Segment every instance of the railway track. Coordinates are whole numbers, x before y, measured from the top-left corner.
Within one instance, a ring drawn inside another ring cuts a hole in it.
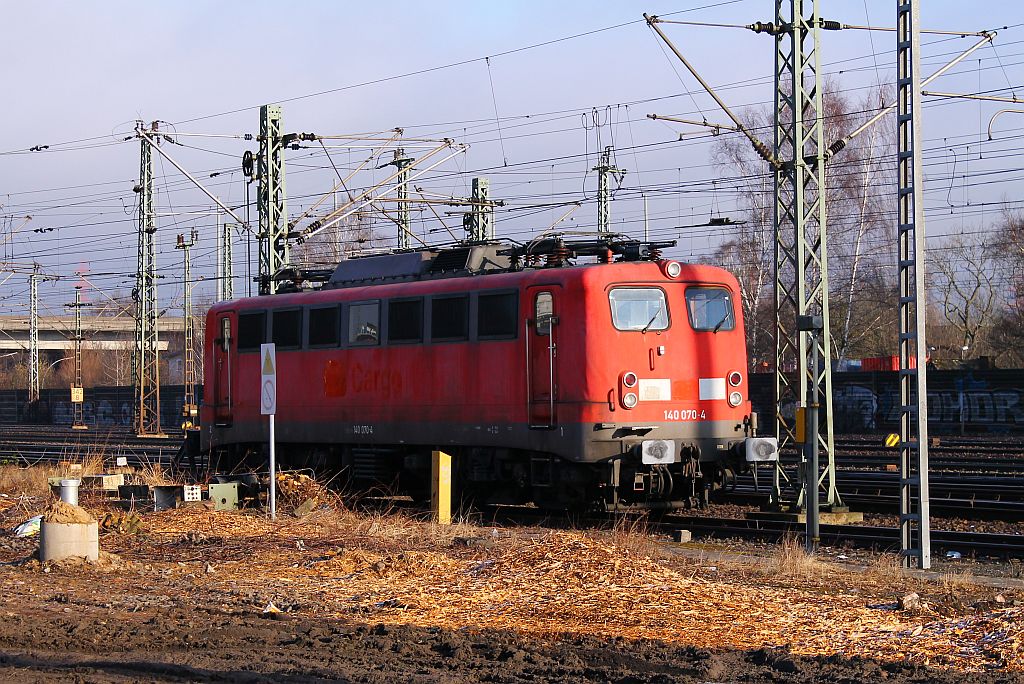
[[[97,458],[102,459],[105,465],[113,467],[120,456],[126,458],[129,466],[140,467],[151,465],[169,465],[181,446],[181,433],[169,432],[167,438],[141,438],[127,430],[115,428],[82,430],[73,430],[67,427],[5,425],[0,430],[0,460],[25,465],[66,461],[79,461]]]
[[[154,464],[169,465],[180,447],[181,435],[172,433],[165,439],[141,438],[123,429],[76,431],[64,427],[5,426],[0,435],[0,460],[11,460],[23,465],[79,459],[95,455],[111,465],[122,455],[135,467]],[[932,507],[935,511],[982,514],[1024,519],[1024,481],[1014,478],[939,476],[932,479]],[[667,535],[678,529],[687,529],[697,538],[736,538],[776,542],[786,537],[802,537],[804,525],[780,521],[669,515],[645,522],[647,528]],[[937,552],[954,551],[979,557],[1024,558],[1024,535],[932,531],[932,545]],[[891,473],[845,472],[841,481],[844,500],[854,506],[896,508],[896,478]],[[822,544],[889,550],[899,549],[898,529],[889,527],[821,525]],[[492,511],[496,521],[527,520],[533,524],[561,525],[568,524],[607,525],[615,519],[610,516],[560,519],[538,510],[501,507],[501,512]],[[753,483],[741,480],[735,493],[740,497],[763,498],[766,494],[754,492]]]
[[[689,530],[694,537],[731,538],[777,542],[788,536],[802,538],[805,529],[803,524],[778,521],[724,518],[710,518],[694,516],[667,516],[657,524],[665,533],[679,528]],[[956,551],[966,556],[1004,558],[1024,558],[1024,535],[946,531],[931,531],[932,548],[939,552]],[[845,545],[891,551],[898,550],[900,545],[899,530],[894,527],[847,525],[820,525],[822,543],[828,545]]]
[[[937,476],[933,474],[930,480],[930,500],[932,513],[972,518],[1024,520],[1024,479],[992,476],[956,476],[949,474]],[[899,504],[898,473],[888,473],[842,471],[837,476],[837,484],[842,500],[856,510],[884,512],[896,512]],[[772,484],[763,478],[756,490],[752,477],[747,475],[739,478],[735,486],[725,496],[728,501],[760,505],[766,502]]]
[[[1024,476],[1024,441],[985,441],[957,440],[929,446],[929,467],[934,472],[946,472]],[[899,464],[899,452],[882,444],[880,438],[844,438],[836,440],[836,453],[837,467],[850,470],[871,469],[881,470]],[[789,458],[795,458],[795,452],[788,452]]]
[[[1017,442],[1000,440],[950,440],[932,449],[931,505],[934,513],[967,517],[1024,520],[1024,447]],[[137,467],[157,464],[168,467],[181,446],[181,432],[170,431],[165,439],[141,438],[122,427],[78,431],[62,426],[39,426],[5,425],[0,430],[0,460],[25,465],[100,458],[109,466],[114,466],[118,457],[124,457],[130,465]],[[838,440],[840,490],[845,502],[859,510],[896,511],[898,507],[897,474],[883,469],[896,463],[896,454],[883,446],[879,438],[873,437],[845,437]],[[759,492],[755,490],[752,477],[740,477],[729,500],[757,504],[764,503],[770,484],[765,477]]]

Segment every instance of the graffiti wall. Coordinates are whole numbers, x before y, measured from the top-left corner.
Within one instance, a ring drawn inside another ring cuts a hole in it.
[[[1024,371],[1018,370],[930,371],[928,375],[929,430],[935,434],[1024,432]],[[898,372],[850,372],[833,374],[833,409],[835,430],[839,433],[889,432],[898,431],[899,407]],[[774,378],[771,374],[753,374],[751,378],[752,399],[763,427],[771,424]],[[792,415],[794,407],[784,407],[784,414]]]
[[[69,425],[73,423],[73,407],[68,389],[43,390],[38,405],[29,405],[27,390],[0,390],[0,424],[42,424]],[[131,387],[86,388],[83,406],[83,419],[87,426],[103,428],[128,427],[132,426],[133,410],[133,395]],[[160,409],[161,423],[167,430],[180,426],[184,393],[182,385],[170,385],[161,387],[161,402]],[[197,388],[197,398],[201,400],[202,395],[201,386]]]

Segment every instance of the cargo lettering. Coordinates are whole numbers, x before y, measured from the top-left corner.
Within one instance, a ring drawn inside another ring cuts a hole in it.
[[[360,364],[355,364],[351,369],[350,381],[349,385],[352,391],[358,393],[371,393],[387,398],[397,397],[401,395],[403,383],[401,374],[397,371],[377,368],[365,368]]]

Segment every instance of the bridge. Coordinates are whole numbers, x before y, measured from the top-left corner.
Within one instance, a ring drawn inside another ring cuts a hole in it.
[[[90,316],[82,315],[83,350],[129,350],[134,349],[135,320],[127,316]],[[74,315],[66,316],[38,316],[39,344],[40,351],[70,351],[74,349],[75,324]],[[14,315],[0,316],[0,352],[29,351],[30,317],[26,315]],[[158,328],[160,336],[159,349],[165,351],[172,347],[180,348],[183,343],[184,327],[184,318],[165,316],[159,319]]]

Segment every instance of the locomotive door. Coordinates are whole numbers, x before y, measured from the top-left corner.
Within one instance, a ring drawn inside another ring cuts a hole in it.
[[[556,425],[555,402],[557,398],[557,329],[558,323],[556,301],[558,295],[555,286],[529,287],[530,316],[526,321],[525,331],[529,414],[530,428],[549,429]]]
[[[218,336],[214,341],[213,351],[214,361],[214,385],[213,392],[214,422],[218,425],[229,425],[232,421],[233,416],[232,377],[232,367],[234,359],[235,339],[232,333],[232,311],[218,317]]]

